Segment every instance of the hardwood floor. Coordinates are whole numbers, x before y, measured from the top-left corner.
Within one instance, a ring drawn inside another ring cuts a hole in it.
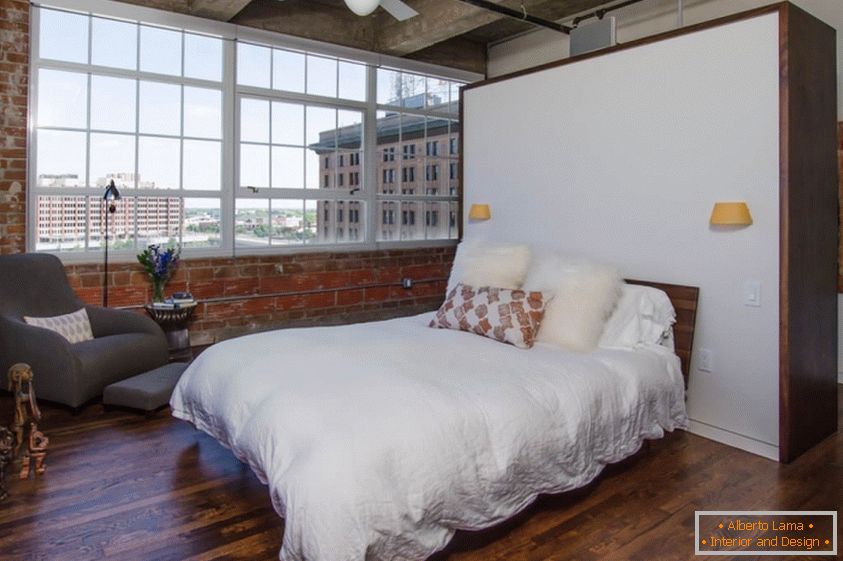
[[[24,560],[79,561],[98,559],[140,560],[277,559],[284,523],[272,510],[267,491],[251,472],[217,442],[163,411],[152,419],[126,412],[103,412],[99,405],[90,406],[77,418],[61,408],[45,406],[43,428],[52,440],[46,476],[28,481],[11,480],[9,499],[0,504],[0,561]],[[610,467],[588,488],[559,496],[543,497],[515,519],[483,533],[459,533],[447,549],[434,557],[436,561],[642,560],[692,560],[694,510],[838,510],[843,504],[843,435],[839,431],[790,465],[783,465],[679,431],[624,462]],[[0,420],[10,415],[11,400],[7,395],[0,396]],[[843,386],[838,387],[838,399],[843,413]]]

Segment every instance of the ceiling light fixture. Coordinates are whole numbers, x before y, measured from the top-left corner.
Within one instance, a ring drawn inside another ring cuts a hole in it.
[[[344,0],[348,8],[354,13],[359,16],[367,16],[371,14],[380,6],[394,18],[399,21],[403,21],[419,15],[417,11],[401,0]]]
[[[377,8],[381,0],[345,0],[345,3],[351,11],[360,16],[367,16],[374,12]]]

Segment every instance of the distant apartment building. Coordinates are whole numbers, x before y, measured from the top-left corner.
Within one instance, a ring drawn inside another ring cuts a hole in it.
[[[446,239],[457,237],[457,203],[449,201],[388,200],[390,195],[407,196],[456,196],[458,191],[459,127],[455,119],[435,118],[396,112],[388,112],[377,119],[376,187],[378,196],[376,219],[376,237],[378,241],[401,240]],[[320,187],[324,189],[354,189],[362,187],[363,171],[360,151],[361,125],[357,124],[320,133],[320,142],[308,147],[320,156]],[[324,242],[362,241],[365,237],[361,201],[320,201],[317,208],[318,240]],[[425,106],[425,98],[421,96],[416,100],[403,100],[406,108]],[[443,111],[451,109],[442,104]],[[338,149],[334,149],[335,136]]]
[[[85,197],[49,196],[40,196],[38,203],[38,243],[40,247],[84,248],[87,240],[89,246],[100,246],[105,226],[103,219],[105,204],[100,196]],[[166,241],[170,239],[178,239],[184,200],[178,198],[125,196],[116,207],[116,212],[109,218],[109,238],[116,244],[132,240],[136,231],[139,238],[153,241]],[[38,175],[39,185],[54,187],[78,185],[78,177],[72,174]],[[111,179],[134,183],[134,173],[116,173],[97,180],[95,184],[103,189]],[[142,187],[153,188],[154,184],[138,182]]]

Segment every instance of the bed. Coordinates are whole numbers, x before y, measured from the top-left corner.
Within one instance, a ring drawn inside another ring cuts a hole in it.
[[[256,334],[220,343],[201,354],[184,374],[171,399],[172,415],[190,422],[232,450],[269,488],[273,505],[286,522],[280,557],[285,561],[422,560],[444,547],[457,529],[483,529],[511,517],[543,493],[559,493],[586,485],[607,465],[633,455],[646,439],[655,439],[686,424],[682,362],[677,354],[691,351],[694,318],[681,310],[696,305],[696,292],[692,299],[672,298],[678,311],[677,352],[658,344],[636,349],[600,349],[592,353],[572,353],[539,343],[528,352],[465,332],[427,328],[431,314],[349,326],[293,329]],[[689,287],[657,285],[673,297]]]

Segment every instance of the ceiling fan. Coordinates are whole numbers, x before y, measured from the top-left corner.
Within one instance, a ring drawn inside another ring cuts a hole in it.
[[[349,9],[356,14],[360,16],[365,16],[372,13],[380,6],[397,20],[403,21],[411,18],[419,14],[414,9],[401,0],[344,0]]]

